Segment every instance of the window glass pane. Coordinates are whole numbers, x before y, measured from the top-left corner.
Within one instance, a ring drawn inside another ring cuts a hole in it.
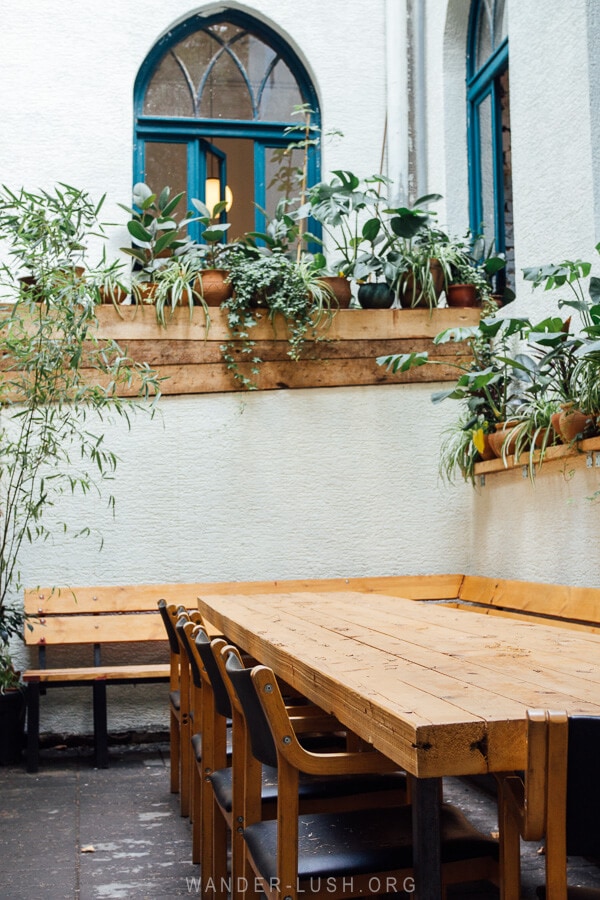
[[[501,113],[502,133],[502,162],[504,197],[504,206],[505,248],[507,264],[505,274],[510,285],[514,284],[515,267],[514,250],[512,175],[511,138],[509,79],[508,68],[499,78],[498,90]]]
[[[247,139],[230,139],[218,138],[210,142],[226,155],[226,182],[232,193],[232,205],[226,216],[227,220],[230,224],[227,237],[228,241],[233,241],[245,233],[255,230],[254,177],[254,141]]]
[[[273,217],[280,199],[287,197],[297,197],[299,192],[299,178],[298,171],[303,163],[303,153],[301,149],[296,148],[285,154],[282,149],[276,148],[266,148],[266,210],[269,217]]]
[[[228,51],[221,51],[211,68],[203,90],[200,102],[200,116],[206,118],[253,119],[252,103],[247,84],[237,62]]]
[[[159,193],[165,185],[170,187],[172,196],[187,189],[187,143],[180,143],[146,142],[145,147],[145,161],[144,180],[152,189],[155,193]],[[187,208],[187,201],[185,196],[176,210],[177,217],[184,215]]]
[[[497,0],[495,11],[495,26],[494,45],[497,46],[508,36],[508,7],[504,0]]]
[[[144,98],[143,111],[145,115],[162,116],[183,116],[190,117],[194,115],[194,105],[192,93],[181,69],[173,55],[169,52],[160,63],[148,87]]]
[[[482,220],[478,225],[478,230],[482,229],[488,246],[495,237],[494,202],[494,174],[491,95],[488,94],[478,107],[478,112],[480,139],[480,167],[481,189]]]
[[[259,119],[266,120],[285,121],[289,120],[294,108],[302,103],[302,97],[296,81],[287,65],[280,59],[266,80],[260,102],[259,113]]]

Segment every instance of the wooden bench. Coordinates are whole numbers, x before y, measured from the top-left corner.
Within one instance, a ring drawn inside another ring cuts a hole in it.
[[[39,668],[26,670],[21,676],[27,685],[27,768],[29,772],[37,771],[39,764],[39,694],[47,688],[61,687],[92,686],[93,707],[95,763],[99,768],[108,766],[108,742],[106,685],[168,682],[171,675],[165,628],[158,612],[158,600],[165,595],[165,586],[132,586],[127,587],[89,587],[58,590],[40,589],[25,591],[25,612],[29,618],[24,631],[25,644],[38,647]],[[102,647],[107,644],[132,645],[161,641],[156,653],[157,661],[151,664],[102,664]],[[66,667],[48,667],[48,647],[90,645],[90,665]],[[195,595],[188,596],[194,606]]]

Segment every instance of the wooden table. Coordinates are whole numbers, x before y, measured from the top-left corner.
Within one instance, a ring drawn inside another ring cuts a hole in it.
[[[600,715],[600,635],[455,610],[438,603],[347,591],[343,592],[217,595],[202,594],[198,608],[209,622],[312,700],[415,776],[414,811],[415,878],[419,900],[440,900],[438,780],[441,776],[474,774],[524,768],[525,760],[525,713],[528,708],[563,709],[572,714]]]

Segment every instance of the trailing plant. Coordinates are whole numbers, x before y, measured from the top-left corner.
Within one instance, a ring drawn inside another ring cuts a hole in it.
[[[256,379],[262,360],[255,351],[256,343],[252,336],[252,330],[265,315],[275,331],[280,318],[287,324],[289,345],[288,356],[298,362],[307,336],[318,338],[317,330],[331,320],[333,295],[329,289],[319,281],[318,276],[305,259],[297,264],[281,254],[269,255],[259,255],[255,258],[240,257],[232,264],[229,277],[234,289],[232,297],[224,301],[231,338],[221,349],[226,365],[240,384],[247,389],[257,389]]]
[[[19,227],[30,221],[33,208],[42,223],[48,195],[21,191],[17,194],[6,191],[0,195],[0,218],[6,228],[6,210],[10,216],[10,229],[1,233],[17,272],[25,258],[34,272],[46,272],[35,293],[21,290],[14,270],[5,263],[0,269],[0,399],[0,648],[0,677],[6,678],[9,641],[22,637],[25,616],[18,596],[23,588],[21,562],[27,544],[52,539],[56,530],[68,531],[67,525],[48,523],[48,512],[58,509],[63,494],[96,491],[101,495],[104,483],[114,475],[118,459],[106,442],[106,420],[114,416],[124,418],[129,425],[136,410],[152,410],[159,393],[159,381],[147,365],[131,362],[115,341],[97,339],[96,305],[88,292],[80,294],[78,279],[63,276],[62,261],[72,248],[73,228],[61,226],[65,244],[62,252],[57,241],[20,244]],[[81,522],[74,535],[88,535],[91,529]],[[128,400],[120,396],[122,387],[132,392],[138,396]],[[55,207],[53,196],[47,213],[51,223]],[[65,216],[70,208],[70,196],[65,199]],[[108,496],[109,507],[114,505],[113,495]]]

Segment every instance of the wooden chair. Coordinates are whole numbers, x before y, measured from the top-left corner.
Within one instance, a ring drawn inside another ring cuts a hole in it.
[[[390,760],[375,751],[322,753],[307,750],[300,742],[272,670],[260,665],[245,671],[233,651],[225,648],[226,668],[243,707],[253,755],[261,764],[278,767],[277,817],[273,820],[261,819],[255,765],[247,767],[245,791],[245,815],[243,835],[246,848],[245,878],[251,869],[267,898],[295,898],[303,892],[322,898],[337,898],[398,892],[413,889],[412,810],[410,805],[387,806],[375,793],[364,809],[357,809],[352,794],[341,810],[308,814],[301,810],[300,789],[302,773],[330,784],[343,775],[348,781],[357,778],[356,787],[364,776],[388,772],[396,768]],[[445,884],[485,879],[497,880],[498,842],[479,833],[458,810],[448,804],[443,804],[441,818],[443,875]],[[263,710],[263,717],[256,714],[257,704]],[[247,883],[255,884],[254,876]]]
[[[537,889],[538,897],[550,900],[600,900],[600,890],[567,886],[567,855],[599,857],[600,849],[600,768],[597,761],[600,750],[600,717],[567,717],[566,713],[537,710],[529,710],[527,718],[527,763],[523,775],[510,774],[499,779],[499,812],[501,859],[501,893],[503,900],[520,900],[520,838],[529,841],[545,839],[546,885]]]
[[[239,885],[245,885],[250,874],[245,864],[243,826],[248,816],[247,803],[251,804],[259,817],[265,819],[275,818],[277,810],[278,774],[276,765],[262,765],[252,754],[246,716],[265,718],[251,684],[248,691],[232,684],[226,662],[226,657],[233,656],[232,665],[242,673],[241,678],[249,676],[248,659],[244,659],[238,650],[221,639],[211,641],[211,648],[230,698],[233,728],[233,766],[228,770],[217,770],[210,777],[216,806],[227,823],[231,837],[231,859],[230,880],[232,897],[240,896]],[[349,808],[356,809],[385,804],[397,806],[407,801],[407,782],[405,773],[390,765],[391,771],[381,775],[364,775],[360,778],[351,778],[342,775],[334,779],[323,779],[310,775],[302,775],[299,780],[299,804],[302,812]],[[338,721],[281,683],[279,687],[286,691],[286,709],[299,739],[305,747],[326,752],[339,752],[355,741],[355,736],[345,731]],[[252,781],[255,789],[253,795],[247,788],[247,781]],[[246,778],[249,767],[254,772],[254,779]]]
[[[159,599],[158,607],[167,635],[170,651],[170,690],[169,697],[170,719],[170,788],[172,793],[178,793],[180,789],[180,766],[182,710],[181,705],[180,668],[181,658],[180,645],[175,626],[180,612],[183,608],[175,604],[168,604],[165,599]]]
[[[192,629],[203,622],[198,611],[188,611],[180,607],[175,629],[180,649],[180,734],[179,739],[180,761],[180,811],[182,816],[192,817],[193,744],[192,737],[196,729],[196,723],[201,723],[201,694],[192,677],[192,660],[189,653],[186,628]],[[195,707],[199,707],[197,713]]]

